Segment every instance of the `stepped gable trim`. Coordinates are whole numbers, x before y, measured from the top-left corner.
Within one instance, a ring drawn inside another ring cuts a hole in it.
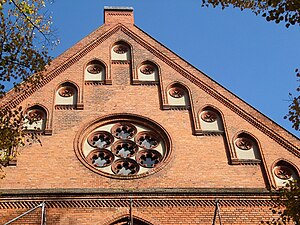
[[[11,109],[15,107],[21,103],[21,102],[34,93],[34,92],[42,87],[71,66],[75,63],[81,58],[97,46],[108,38],[113,34],[119,30],[120,30],[121,26],[119,23],[118,25],[110,29],[100,36],[94,40],[89,44],[85,46],[78,52],[69,57],[65,62],[66,63],[62,63],[47,73],[45,75],[43,79],[37,86],[29,88],[26,90],[19,92],[16,98],[14,98],[9,101],[1,106],[7,108],[7,109]],[[76,47],[76,45],[72,47],[71,48],[71,49]],[[55,64],[55,61],[51,62]],[[3,98],[5,98],[10,97],[7,95],[8,96]],[[65,53],[63,53],[62,57]]]
[[[153,46],[148,43],[141,38],[137,36],[134,32],[130,30],[126,27],[122,26],[121,30],[130,37],[150,52],[186,78],[193,83],[227,107],[261,131],[282,146],[295,155],[295,156],[300,157],[300,149],[296,146],[290,142],[285,139],[276,132],[268,127],[262,123],[257,119],[250,114],[245,111],[240,107],[231,101],[226,97],[219,92],[209,86],[185,69],[173,61],[167,56]],[[236,97],[253,110],[265,117],[266,119],[271,120],[262,114],[242,100],[234,95],[235,99]],[[231,94],[233,94],[225,88],[218,84],[220,86],[225,90]],[[286,132],[291,134],[288,132],[277,124],[276,125]],[[142,31],[146,35],[152,39],[154,38]],[[167,48],[155,40],[153,40],[158,43],[163,47]],[[217,83],[210,78],[209,79],[213,82]],[[290,134],[295,138],[298,139],[294,135]],[[176,56],[181,59],[181,58],[172,52]],[[196,69],[198,71],[202,73],[202,72]],[[208,77],[207,75],[204,76]]]
[[[87,45],[80,51],[69,58],[66,63],[61,64],[54,69],[47,73],[45,77],[38,86],[23,91],[18,94],[18,97],[14,98],[1,106],[8,109],[12,109],[36,91],[68,68],[94,48],[120,29],[135,41],[141,45],[154,55],[160,59],[193,83],[237,114],[275,141],[279,144],[298,157],[300,157],[300,149],[296,146],[262,123],[250,114],[246,112],[219,92],[205,84],[204,82],[176,63],[175,63],[167,56],[161,53],[156,47],[152,46],[122,24],[118,24],[105,32],[99,38],[95,38],[93,42]],[[186,62],[170,50],[155,40],[149,35],[137,27],[135,27],[164,48],[168,50],[177,57],[183,61]],[[270,121],[272,121],[242,100],[233,94],[234,97],[242,101],[242,103],[246,105]],[[293,137],[297,139],[298,138],[288,132],[277,124],[275,125],[288,133]],[[217,83],[197,69],[193,67],[194,68],[213,82],[217,84]],[[232,93],[225,88],[218,84],[222,88],[232,95]]]

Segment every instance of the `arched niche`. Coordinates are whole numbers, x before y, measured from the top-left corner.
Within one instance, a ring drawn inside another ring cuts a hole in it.
[[[114,44],[113,45],[111,49],[111,60],[124,61],[132,60],[131,59],[131,50],[130,45],[123,41],[119,41]]]
[[[43,131],[46,129],[47,117],[47,112],[45,108],[39,105],[35,105],[30,107],[26,110],[25,118],[23,126],[25,130],[34,131]]]
[[[129,217],[124,217],[115,221],[115,222],[110,223],[109,225],[126,225],[131,224],[130,221],[130,217],[128,216]],[[139,219],[134,217],[133,219],[132,217],[133,225],[152,225],[152,224],[144,220]]]
[[[260,151],[258,143],[254,137],[247,133],[243,132],[236,135],[236,136],[233,141],[233,143],[236,155],[238,160],[245,160],[261,162],[261,159]]]
[[[152,62],[148,61],[145,61],[139,65],[137,69],[138,81],[143,82],[158,82],[159,80],[159,71],[157,65]]]
[[[199,115],[198,113],[200,126],[201,131],[206,132],[222,132],[224,131],[224,127],[222,117],[219,111],[214,108],[210,106],[207,106],[205,107],[199,111]]]
[[[169,85],[167,89],[167,97],[168,105],[172,107],[182,107],[186,108],[190,106],[190,101],[188,89],[183,85],[179,83],[172,83],[174,84]]]
[[[289,181],[295,180],[299,180],[299,173],[297,167],[285,160],[281,159],[274,163],[272,167],[272,174],[274,178],[275,183],[277,187],[282,187],[286,185]]]
[[[75,108],[76,108],[78,101],[78,87],[74,84],[70,82],[67,82],[60,84],[56,91],[55,96],[55,101],[56,109]]]
[[[86,82],[104,82],[106,78],[106,69],[105,65],[99,60],[95,59],[86,64],[84,71],[84,78]]]

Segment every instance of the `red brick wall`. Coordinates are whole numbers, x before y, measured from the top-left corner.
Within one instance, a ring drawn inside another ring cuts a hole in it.
[[[149,207],[145,208],[133,208],[133,217],[142,218],[147,221],[154,224],[175,225],[183,224],[190,225],[207,225],[212,223],[214,212],[214,208],[208,207],[158,207],[154,208]],[[105,224],[112,222],[120,217],[128,215],[128,208],[111,208],[107,209],[101,208],[84,208],[86,209],[74,208],[63,209],[55,208],[46,209],[47,215],[47,225],[88,225],[92,224],[99,225]],[[222,224],[231,225],[258,225],[262,221],[266,221],[272,217],[272,213],[266,206],[256,210],[254,207],[227,207],[225,208],[221,207],[221,218]],[[41,211],[37,210],[14,222],[13,225],[40,225]],[[6,215],[0,217],[0,223],[2,224],[15,217],[26,210],[14,210],[0,211],[1,215]],[[219,220],[217,219],[215,224],[219,224]]]
[[[5,168],[6,178],[0,181],[0,189],[25,189],[88,188],[125,189],[129,190],[153,188],[266,188],[266,179],[274,185],[273,176],[271,172],[272,166],[276,159],[283,158],[289,160],[296,165],[300,165],[300,159],[293,154],[272,138],[260,126],[255,126],[218,99],[192,82],[179,71],[162,58],[158,58],[154,52],[141,45],[141,39],[154,49],[157,49],[179,67],[184,69],[228,99],[256,118],[258,122],[273,126],[273,130],[298,147],[299,141],[224,89],[187,63],[182,60],[156,42],[131,24],[125,24],[136,37],[127,35],[129,31],[124,28],[118,29],[115,33],[105,36],[102,42],[80,57],[71,65],[21,103],[24,108],[38,103],[43,104],[49,111],[49,127],[53,132],[51,136],[41,136],[42,146],[36,144],[20,149],[17,159],[17,166]],[[140,179],[126,180],[112,179],[95,173],[86,168],[77,158],[74,151],[74,140],[76,135],[86,125],[97,118],[108,115],[113,113],[130,113],[150,118],[160,124],[169,134],[172,142],[171,155],[171,160],[163,169],[156,173]],[[145,219],[150,218],[154,224],[210,224],[213,216],[213,207],[142,207],[134,209],[134,215]],[[48,224],[102,224],[127,213],[127,208],[48,208]],[[246,131],[250,133],[258,140],[263,159],[262,165],[230,165],[230,151],[233,147],[233,138],[239,131]],[[217,107],[224,117],[225,135],[221,136],[201,136],[193,135],[193,123],[198,121],[197,117],[199,110],[207,104]],[[267,219],[271,214],[267,207],[221,207],[221,213],[224,224],[257,224],[263,219]],[[80,101],[84,106],[84,110],[55,110],[54,95],[58,85],[66,81],[72,81],[79,86]],[[191,110],[163,110],[161,103],[165,100],[167,86],[174,81],[180,82],[189,88],[191,100]],[[84,85],[84,67],[90,60],[99,57],[107,66],[107,71],[112,79],[112,85]],[[146,60],[150,60],[156,63],[159,67],[160,84],[156,86],[138,85],[132,85],[131,80],[139,64]],[[116,23],[108,19],[109,23],[100,28],[57,59],[49,69],[49,73],[62,63],[78,52],[90,43],[114,27]],[[132,47],[132,57],[131,64],[112,64],[110,60],[110,51],[112,44],[120,40],[128,42]],[[25,210],[8,209],[0,211],[0,223],[7,221]],[[39,211],[25,217],[14,224],[38,224]],[[261,167],[267,172],[269,178],[264,179]],[[119,22],[125,21],[123,16]],[[129,21],[134,22],[131,16]],[[9,101],[5,98],[3,102]]]
[[[237,132],[244,130],[249,132],[258,139],[266,164],[266,170],[270,173],[272,163],[279,158],[286,158],[299,165],[300,160],[246,121],[190,82],[163,62],[157,59],[149,52],[119,31],[90,52],[80,60],[31,96],[22,103],[23,106],[32,105],[36,103],[42,103],[50,112],[50,118],[53,132],[52,136],[41,137],[42,147],[37,144],[20,150],[16,167],[6,168],[7,175],[5,181],[1,183],[1,188],[58,188],[131,187],[176,187],[180,188],[197,187],[236,187],[261,188],[266,186],[259,166],[237,165],[233,166],[228,164],[228,147],[232,147],[232,139]],[[81,131],[82,126],[99,117],[113,113],[131,113],[147,117],[155,121],[167,130],[173,143],[170,163],[158,173],[142,179],[128,181],[112,180],[91,172],[78,161],[74,153],[73,142],[76,134]],[[161,110],[160,100],[161,94],[158,86],[151,86],[131,85],[129,65],[110,65],[109,54],[111,44],[120,39],[126,39],[133,47],[133,59],[132,67],[147,59],[154,60],[160,67],[161,85],[162,91],[170,82],[179,81],[187,85],[191,89],[192,106],[195,113],[206,104],[211,104],[218,108],[224,115],[224,121],[230,146],[227,145],[222,136],[196,136],[191,134],[193,132],[190,113],[186,110],[182,111],[170,110]],[[80,88],[80,93],[83,99],[84,110],[54,110],[54,94],[58,85],[66,80],[70,80],[76,83]],[[83,78],[83,70],[85,63],[96,56],[103,60],[108,66],[108,71],[112,73],[112,85],[84,85]]]

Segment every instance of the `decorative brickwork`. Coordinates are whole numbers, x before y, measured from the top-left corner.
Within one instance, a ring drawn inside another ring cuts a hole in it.
[[[89,126],[78,134],[78,143],[75,147],[75,151],[80,160],[89,168],[102,175],[120,179],[140,178],[148,175],[154,172],[167,162],[171,152],[170,142],[167,135],[164,130],[149,120],[145,124],[144,118],[134,115],[113,115],[99,120],[96,124],[91,123],[90,128]],[[87,135],[86,139],[81,138]],[[90,147],[85,144],[88,143]]]
[[[104,12],[105,24],[52,62],[39,85],[17,93],[11,91],[1,101],[1,106],[7,108],[22,106],[32,121],[38,122],[45,118],[41,131],[28,130],[29,136],[33,131],[40,136],[41,143],[19,149],[18,162],[4,168],[6,175],[5,179],[0,181],[0,225],[44,202],[46,206],[47,225],[67,224],[78,225],[96,224],[101,225],[122,225],[130,220],[137,224],[147,225],[212,224],[217,198],[220,206],[222,223],[236,225],[257,224],[274,216],[269,209],[273,206],[268,190],[280,187],[288,180],[299,178],[300,153],[299,140],[169,50],[134,25],[133,8],[107,7]],[[18,220],[13,224],[41,224],[41,210],[36,210]]]

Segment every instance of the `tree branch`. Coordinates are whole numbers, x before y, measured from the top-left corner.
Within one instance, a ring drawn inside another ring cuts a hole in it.
[[[45,39],[50,43],[50,41],[41,29],[33,23],[31,19],[27,16],[19,6],[14,0],[11,0],[11,1],[17,8],[22,14],[29,22],[34,28],[38,30],[38,32],[42,34]]]

